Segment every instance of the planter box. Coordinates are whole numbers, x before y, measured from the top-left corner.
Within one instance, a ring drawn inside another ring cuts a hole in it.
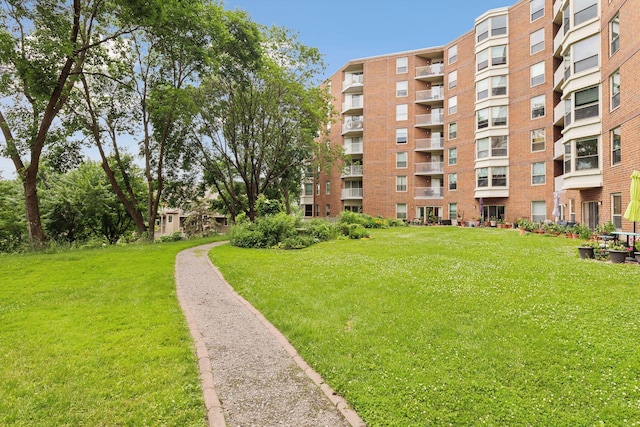
[[[613,263],[624,263],[626,260],[629,251],[609,250],[610,261]]]
[[[578,247],[579,253],[581,259],[593,259],[594,257],[594,248],[592,247]]]

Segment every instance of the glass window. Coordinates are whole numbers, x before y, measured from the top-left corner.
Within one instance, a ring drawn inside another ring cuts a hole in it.
[[[545,82],[545,65],[544,61],[539,63],[535,64],[530,67],[530,83],[532,87],[539,85]]]
[[[530,7],[531,19],[530,19],[532,22],[544,16],[544,0],[531,0],[530,3]]]
[[[486,108],[477,111],[477,129],[487,128],[489,125],[489,110],[490,109]]]
[[[316,183],[316,195],[319,195],[320,193],[320,183],[318,183],[320,182]]]
[[[450,203],[449,206],[449,219],[454,220],[452,219],[457,219],[457,203]]]
[[[396,143],[399,144],[406,144],[408,139],[408,132],[407,128],[400,128],[396,129]]]
[[[481,100],[487,98],[489,94],[489,78],[478,81],[476,84],[476,86],[477,100]]]
[[[611,155],[612,161],[612,165],[615,165],[621,163],[621,131],[619,126],[611,131],[611,137],[612,157]]]
[[[481,138],[483,139],[478,139],[476,142],[476,158],[479,159],[485,158],[489,157],[489,138]]]
[[[597,8],[597,4],[598,0],[574,0],[574,25],[576,26],[593,18],[597,17],[598,12]]]
[[[330,181],[326,181],[325,186],[325,193],[326,195],[330,195],[331,193],[331,183]]]
[[[491,84],[492,88],[491,92],[492,96],[497,96],[506,95],[507,91],[507,76],[505,75],[503,76],[496,76],[491,78]]]
[[[408,58],[406,57],[396,58],[396,73],[398,74],[407,73],[408,71]]]
[[[306,217],[310,217],[313,216],[313,205],[311,204],[305,204],[305,215]]]
[[[407,205],[405,204],[396,204],[396,218],[399,219],[406,220],[407,218]]]
[[[545,151],[546,132],[544,128],[539,128],[541,129],[536,129],[531,131],[531,151]]]
[[[317,218],[320,214],[320,209],[318,204],[316,204],[315,207],[315,215]]]
[[[399,97],[404,97],[408,95],[408,81],[399,81],[397,82],[396,83],[396,96]]]
[[[448,99],[448,113],[449,115],[457,113],[457,96],[453,96]]]
[[[498,65],[507,64],[507,45],[502,45],[500,46],[491,47],[492,63],[493,66]]]
[[[622,196],[619,192],[611,195],[612,217],[612,221],[617,230],[622,228]]]
[[[503,35],[507,34],[507,15],[499,15],[501,16],[491,17],[491,36],[496,36]]]
[[[331,212],[330,208],[330,204],[326,204],[326,216],[329,217],[330,217],[330,212]]]
[[[570,143],[566,143],[565,145],[564,166],[564,174],[569,174],[572,170],[572,148]]]
[[[492,126],[507,126],[507,106],[498,106],[496,107],[492,107],[491,110],[492,122]]]
[[[448,128],[448,134],[449,140],[458,138],[457,137],[457,122],[453,122],[455,123],[449,123]]]
[[[612,74],[610,78],[611,98],[611,110],[618,108],[620,105],[620,73],[618,69],[617,71]]]
[[[399,192],[406,192],[407,190],[407,177],[405,176],[397,176],[396,179],[396,191]]]
[[[454,70],[448,74],[448,88],[451,89],[457,87],[457,70]]]
[[[448,151],[448,164],[451,165],[456,165],[457,163],[457,148],[453,147],[455,148],[449,148]]]
[[[489,63],[488,61],[489,55],[489,51],[490,50],[486,49],[484,50],[479,52],[477,55],[476,59],[477,71],[480,71],[488,67]]]
[[[544,32],[544,28],[542,28],[530,34],[530,54],[534,54],[543,50],[545,45]]]
[[[488,187],[489,183],[489,177],[488,179],[489,173],[488,168],[480,168],[476,170],[477,180],[477,187],[480,188]]]
[[[485,20],[477,25],[476,30],[476,37],[477,43],[478,43],[484,40],[489,37],[489,20]]]
[[[531,99],[531,118],[533,119],[545,116],[545,95],[541,95]]]
[[[531,206],[532,212],[532,221],[537,222],[544,222],[546,219],[546,201],[533,201]]]
[[[508,138],[505,134],[504,136],[497,136],[491,137],[491,157],[503,157],[508,155]]]
[[[576,92],[574,100],[575,104],[575,121],[591,117],[595,117],[599,116],[599,86],[594,86],[594,87]]]
[[[451,64],[457,61],[457,45],[452,45],[448,50],[448,63]]]
[[[619,34],[620,24],[619,15],[617,14],[611,21],[609,25],[609,31],[610,51],[610,55],[612,55],[619,50],[620,45],[619,42]]]
[[[396,153],[396,168],[407,168],[408,156],[406,152],[398,152],[400,153]]]
[[[577,73],[593,68],[598,67],[599,63],[600,39],[599,33],[586,39],[579,41],[573,45],[573,58],[574,72]]]
[[[313,194],[313,184],[311,183],[305,183],[304,186],[304,195],[307,196],[312,196]]]
[[[545,162],[538,162],[532,164],[531,169],[531,185],[540,185],[546,183],[546,169]]]
[[[450,173],[452,174],[448,174],[448,188],[451,192],[452,191],[457,189],[457,174],[455,173]]]
[[[408,104],[398,104],[400,105],[396,105],[396,120],[399,121],[407,120],[408,118]]]
[[[599,166],[598,143],[597,138],[588,138],[590,139],[576,140],[576,148],[575,171],[591,169],[597,169]]]
[[[506,187],[507,183],[507,167],[493,167],[492,170],[492,184],[491,182],[492,187]]]

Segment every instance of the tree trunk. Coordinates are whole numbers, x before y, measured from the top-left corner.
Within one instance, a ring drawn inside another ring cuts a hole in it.
[[[29,245],[35,249],[43,249],[46,240],[42,225],[38,199],[36,182],[37,174],[37,168],[32,168],[30,165],[25,171],[25,175],[23,183],[25,198],[25,204]]]

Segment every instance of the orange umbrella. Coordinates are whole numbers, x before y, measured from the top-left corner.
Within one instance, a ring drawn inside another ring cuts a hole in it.
[[[634,222],[634,233],[636,225],[635,222],[640,220],[640,171],[633,171],[631,176],[630,195],[630,202],[623,216],[628,220]]]

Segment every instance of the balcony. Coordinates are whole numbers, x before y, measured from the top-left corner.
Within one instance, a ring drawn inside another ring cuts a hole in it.
[[[354,74],[352,75],[348,75],[346,79],[342,83],[342,93],[362,93],[363,89],[363,84],[364,76],[361,74]]]
[[[363,131],[363,121],[361,117],[356,118],[352,118],[345,121],[342,128],[342,135],[353,133],[359,133]]]
[[[444,126],[444,114],[440,112],[436,112],[438,113],[416,115],[415,127],[425,127],[427,128],[437,126]]]
[[[429,90],[425,90],[417,91],[415,101],[416,103],[425,104],[431,104],[437,102],[442,102],[444,99],[444,87],[438,86]]]
[[[564,159],[565,153],[564,139],[565,138],[561,137],[556,141],[554,143],[554,160],[560,160]]]
[[[415,78],[421,80],[426,81],[438,79],[444,77],[444,64],[440,63],[436,63],[438,64],[433,64],[428,66],[416,67],[416,74]]]
[[[362,96],[358,96],[360,97],[348,98],[342,105],[342,114],[349,113],[361,113],[363,108],[363,101]]]
[[[444,144],[444,138],[440,137],[431,137],[433,138],[417,139],[416,142],[415,151],[436,151],[443,150]]]
[[[554,108],[554,125],[557,126],[564,126],[565,124],[565,103],[564,101],[560,101]]]
[[[416,187],[415,190],[415,199],[438,199],[443,198],[444,190],[442,187]]]
[[[352,166],[347,166],[343,168],[341,177],[343,178],[358,177],[362,177],[363,175],[363,166],[361,165],[350,165]]]
[[[348,189],[342,189],[341,192],[341,198],[342,200],[351,199],[362,199],[363,197],[363,189],[361,188],[352,188]]]
[[[565,77],[565,73],[562,65],[560,65],[554,73],[554,90],[556,91],[560,91],[561,87],[565,80],[564,77]]]
[[[442,175],[444,171],[444,162],[426,162],[424,163],[415,163],[415,175]]]
[[[358,142],[354,143],[345,143],[343,147],[345,155],[352,155],[363,154],[363,142]]]

